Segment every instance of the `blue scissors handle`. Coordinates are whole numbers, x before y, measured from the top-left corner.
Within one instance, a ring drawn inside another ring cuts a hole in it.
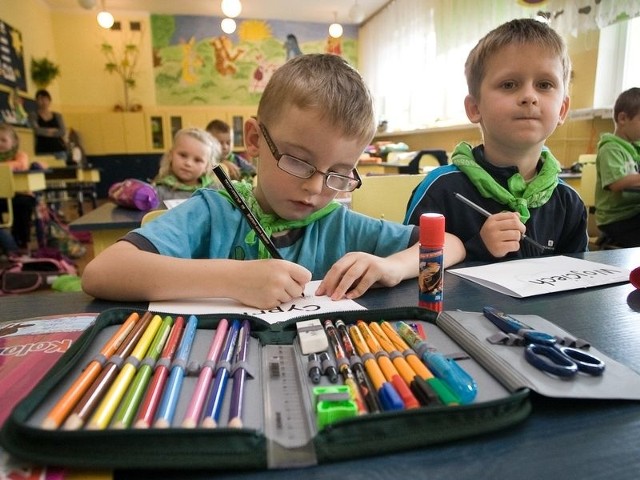
[[[597,357],[577,349],[568,347],[540,345],[531,343],[525,349],[525,358],[530,364],[539,369],[561,377],[571,377],[575,375],[580,371],[595,376],[603,375],[605,364]]]

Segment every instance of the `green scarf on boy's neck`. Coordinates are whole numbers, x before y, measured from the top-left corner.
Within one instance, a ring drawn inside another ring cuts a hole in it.
[[[253,186],[246,182],[242,182],[232,181],[236,189],[269,237],[274,233],[285,231],[306,226],[327,215],[342,205],[338,202],[333,200],[323,208],[314,212],[306,218],[298,220],[286,220],[281,218],[275,214],[269,214],[264,212],[258,202],[253,192]],[[258,242],[258,259],[271,258],[265,246],[260,242]],[[245,244],[250,245],[256,244],[257,236],[253,229],[245,236]],[[226,190],[222,189],[217,191],[226,198],[231,203],[235,206],[235,202]]]
[[[526,223],[530,216],[529,208],[536,208],[545,204],[551,197],[558,183],[558,175],[561,170],[559,163],[548,150],[544,149],[541,153],[542,167],[533,180],[527,183],[519,172],[507,179],[508,189],[503,187],[483,168],[476,161],[473,154],[471,145],[463,141],[455,149],[452,155],[452,163],[465,173],[472,183],[484,198],[493,199],[519,214],[522,222]]]
[[[211,174],[207,173],[199,178],[197,185],[187,185],[183,183],[173,174],[169,174],[154,182],[158,185],[164,185],[174,190],[194,192],[195,191],[202,188],[206,188],[210,186],[215,182],[215,178]]]

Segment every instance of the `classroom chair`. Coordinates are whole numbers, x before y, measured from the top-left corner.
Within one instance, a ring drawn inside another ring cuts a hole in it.
[[[404,174],[396,175],[379,175],[362,177],[362,186],[354,191],[351,198],[351,208],[355,211],[373,217],[401,223],[404,219],[408,201],[414,188],[419,184],[426,175],[422,174],[409,175]]]
[[[157,217],[165,213],[168,210],[162,209],[158,209],[160,210],[152,210],[148,212],[142,217],[141,222],[141,226],[142,226],[151,221]]]
[[[0,228],[10,228],[13,224],[13,210],[12,199],[15,195],[15,190],[13,174],[9,165],[0,165],[0,198],[6,200],[6,207],[7,211],[0,214]]]
[[[446,151],[435,149],[427,149],[418,151],[413,158],[412,158],[407,166],[402,166],[398,168],[398,174],[418,174],[423,173],[423,167],[430,166],[437,166],[446,165],[448,162],[448,157]]]

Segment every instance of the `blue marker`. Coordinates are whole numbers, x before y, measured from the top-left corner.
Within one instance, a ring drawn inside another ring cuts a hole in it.
[[[191,315],[186,325],[180,344],[176,353],[166,387],[163,393],[155,420],[154,426],[158,428],[166,428],[170,426],[173,419],[178,401],[183,380],[186,366],[195,337],[198,322],[196,317]]]
[[[400,335],[425,363],[435,376],[444,381],[458,397],[461,404],[467,404],[472,402],[476,396],[477,392],[477,385],[471,376],[459,366],[455,360],[446,357],[440,353],[433,350],[426,341],[422,340],[413,330],[409,325],[401,321],[397,321],[394,325]]]
[[[230,363],[233,356],[235,345],[237,341],[241,324],[240,320],[236,319],[232,323],[227,335],[226,342],[221,355],[215,375],[215,378],[208,403],[204,411],[202,425],[204,427],[214,428],[218,425],[221,408],[230,372],[231,367]]]

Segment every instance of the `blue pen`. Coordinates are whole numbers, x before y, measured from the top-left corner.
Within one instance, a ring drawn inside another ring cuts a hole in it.
[[[173,419],[178,401],[183,380],[186,366],[195,337],[198,321],[196,317],[191,315],[187,323],[179,346],[175,356],[169,377],[158,408],[155,421],[154,426],[160,428],[166,428],[170,426]]]
[[[409,325],[401,321],[399,321],[394,324],[400,335],[425,363],[435,376],[444,381],[459,398],[461,404],[467,404],[472,402],[476,396],[477,392],[477,385],[471,376],[459,366],[455,360],[447,358],[440,353],[433,350],[426,341],[422,340]]]
[[[221,408],[227,383],[230,373],[230,362],[232,358],[237,340],[241,324],[240,320],[236,319],[232,323],[227,336],[226,343],[223,349],[215,375],[215,379],[208,402],[203,415],[202,426],[207,427],[214,428],[218,425]]]

